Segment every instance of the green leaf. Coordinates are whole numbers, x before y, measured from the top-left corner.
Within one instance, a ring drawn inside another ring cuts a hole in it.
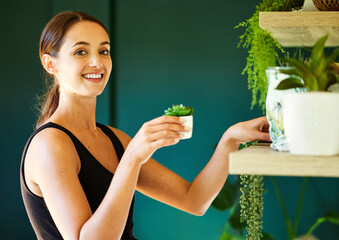
[[[230,225],[233,229],[236,229],[241,235],[246,227],[246,223],[240,221],[240,205],[238,204],[237,206],[230,216],[228,221]]]
[[[318,218],[316,222],[312,226],[309,230],[306,235],[310,235],[320,224],[326,221],[330,222],[334,224],[339,225],[339,213],[334,211],[331,211],[327,213],[322,217]]]
[[[321,57],[317,63],[316,65],[315,62],[313,62],[312,69],[315,75],[316,76],[320,76],[325,71],[327,66],[327,62],[325,58],[326,57]]]
[[[306,86],[301,82],[301,80],[299,79],[294,77],[290,77],[280,82],[276,88],[278,90],[285,90],[295,88],[302,88]]]
[[[280,188],[278,183],[275,177],[274,176],[270,177],[271,180],[275,191],[277,195],[278,200],[281,207],[281,208],[285,222],[289,239],[294,239],[295,235],[293,230],[291,220],[288,213],[286,204]]]
[[[260,240],[275,240],[275,237],[272,235],[268,233],[264,232],[263,233],[263,238]]]
[[[330,86],[334,84],[339,83],[339,76],[337,74],[330,70],[328,70],[325,72],[318,78],[319,88],[320,91],[327,91]]]
[[[164,115],[171,116],[177,116],[177,114],[173,112],[165,111]]]
[[[220,236],[218,240],[241,240],[243,239],[237,236],[233,235],[232,235],[226,232],[223,232],[221,236]]]
[[[327,90],[329,81],[328,76],[326,72],[323,72],[319,77],[318,75],[318,80],[317,78],[318,82],[319,88],[318,90],[323,91]]]
[[[290,77],[294,77],[298,78],[298,77],[302,80],[304,79],[302,78],[307,78],[307,75],[302,72],[296,68],[292,68],[290,69],[285,69],[279,70],[279,72],[285,74],[290,75]]]
[[[212,207],[213,207],[218,210],[222,211],[230,209],[237,201],[239,188],[237,188],[229,182],[229,180],[228,179],[225,183],[225,184],[217,196],[212,203]]]
[[[315,44],[312,50],[312,58],[313,62],[317,63],[322,56],[324,51],[325,44],[326,40],[327,42],[328,34],[319,39]]]
[[[178,115],[181,116],[185,116],[189,115],[189,114],[191,110],[189,109],[179,109],[177,112]]]
[[[326,213],[324,217],[327,221],[331,222],[331,223],[339,225],[339,213],[335,211],[331,211],[327,213]]]
[[[339,48],[337,48],[326,58],[327,64],[327,68],[329,67],[332,62],[334,62],[339,55]]]
[[[283,69],[279,70],[279,72],[285,74],[290,75],[294,75],[298,76],[302,75],[296,68],[293,68],[289,69]]]
[[[329,80],[329,85],[328,87],[333,84],[338,83],[339,83],[339,75],[334,72],[330,70],[328,70],[327,73]]]
[[[317,77],[312,75],[312,76],[309,77],[309,82],[307,83],[307,87],[309,91],[319,91],[319,86]]]
[[[295,67],[300,73],[297,75],[300,76],[301,78],[305,78],[303,77],[309,74],[312,74],[312,70],[306,65],[301,61],[295,59],[289,58],[291,59],[281,59],[281,61],[289,63],[289,65]]]

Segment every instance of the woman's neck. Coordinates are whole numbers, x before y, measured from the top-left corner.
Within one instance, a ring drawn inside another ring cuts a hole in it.
[[[96,133],[97,130],[96,125],[96,119],[95,115],[96,109],[96,97],[82,97],[71,95],[61,95],[58,107],[55,112],[51,117],[49,121],[62,124],[64,127],[80,131],[85,129],[90,131]]]

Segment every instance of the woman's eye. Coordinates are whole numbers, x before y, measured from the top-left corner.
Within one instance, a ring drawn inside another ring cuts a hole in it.
[[[109,55],[110,54],[109,50],[103,50],[99,53],[105,55]]]
[[[80,51],[76,51],[75,54],[76,55],[85,55],[86,53],[86,51],[82,50],[78,50]]]

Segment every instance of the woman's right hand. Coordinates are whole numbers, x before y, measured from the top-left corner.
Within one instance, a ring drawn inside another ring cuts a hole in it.
[[[162,116],[145,123],[144,123],[133,139],[131,140],[126,149],[125,154],[129,155],[133,161],[137,161],[141,165],[147,162],[155,151],[163,147],[177,144],[181,138],[180,132],[184,132],[187,131],[183,125],[183,121],[178,117],[170,116]]]

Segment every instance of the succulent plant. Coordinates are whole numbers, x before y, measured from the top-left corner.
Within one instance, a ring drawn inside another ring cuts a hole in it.
[[[193,108],[189,107],[182,106],[184,105],[182,104],[178,105],[173,105],[172,108],[168,108],[168,109],[164,111],[164,115],[171,116],[186,116],[193,115]]]
[[[279,71],[283,74],[294,75],[280,82],[276,89],[280,90],[284,90],[294,88],[304,88],[308,91],[326,91],[333,85],[339,83],[339,75],[332,69],[333,63],[339,55],[339,48],[337,48],[327,57],[324,52],[325,43],[329,35],[325,35],[318,40],[312,49],[312,53],[310,59],[303,62],[294,58],[282,59],[280,61],[290,64],[288,65],[294,68]]]

